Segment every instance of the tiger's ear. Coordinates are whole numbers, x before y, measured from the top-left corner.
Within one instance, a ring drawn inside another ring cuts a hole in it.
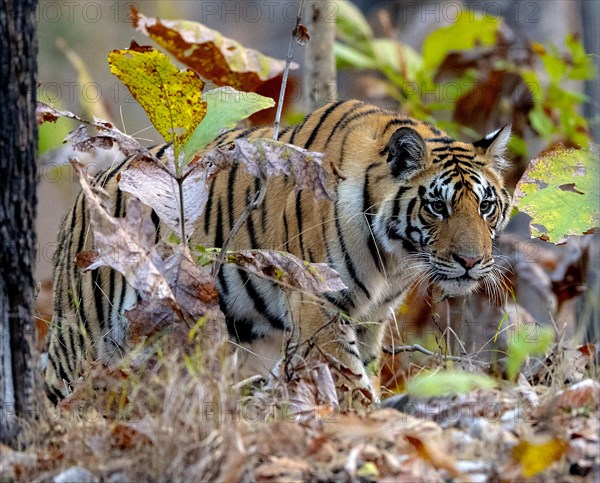
[[[423,167],[427,154],[427,150],[425,142],[421,136],[413,129],[406,127],[401,127],[392,135],[388,143],[388,157],[387,161],[392,175],[395,177],[404,177],[413,171],[418,170]]]
[[[502,170],[506,168],[508,164],[504,157],[504,154],[506,150],[511,133],[511,124],[508,124],[501,128],[490,133],[483,138],[473,143],[473,146],[483,154],[490,157],[492,159],[494,167],[498,170]]]

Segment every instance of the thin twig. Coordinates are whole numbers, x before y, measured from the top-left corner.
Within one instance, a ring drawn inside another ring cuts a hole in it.
[[[464,362],[483,367],[489,368],[490,364],[485,362],[479,361],[457,356],[444,355],[442,354],[433,352],[417,344],[411,344],[413,345],[397,346],[382,345],[382,351],[387,354],[396,355],[405,352],[419,352],[428,356],[436,358],[458,362]]]
[[[238,218],[221,247],[221,251],[211,270],[212,277],[217,276],[226,256],[228,247],[250,215],[252,211],[260,207],[264,200],[266,194],[267,184],[267,180],[265,176],[259,176],[260,187],[253,200],[247,204],[244,210]],[[293,30],[285,65],[275,121],[273,139],[277,141],[278,131],[287,81],[293,54],[293,45],[301,20],[304,0],[302,0],[299,7],[295,26]]]
[[[274,124],[273,134],[273,138],[276,142],[278,139],[278,134],[284,100],[285,91],[290,67],[292,61],[294,44],[296,40],[296,35],[302,19],[302,13],[304,4],[304,0],[302,0],[299,6],[298,12],[294,29],[293,29],[286,57],[286,62],[283,74],[282,82]]]

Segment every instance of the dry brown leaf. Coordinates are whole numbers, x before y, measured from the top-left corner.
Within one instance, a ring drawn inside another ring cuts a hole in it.
[[[225,37],[218,32],[196,22],[180,20],[163,20],[156,18],[145,17],[134,7],[130,7],[130,15],[134,27],[138,31],[151,38],[167,50],[180,61],[196,71],[203,77],[220,86],[228,85],[243,91],[253,91],[265,81],[274,77],[283,72],[285,65],[284,61],[268,57],[253,49],[246,48],[234,40]],[[295,63],[292,68],[298,67]]]
[[[306,26],[302,24],[299,24],[294,33],[295,39],[298,44],[299,45],[303,46],[307,44],[308,43],[310,39],[310,35],[308,30]]]
[[[86,125],[95,127],[101,134],[97,136],[90,136],[85,126],[81,125],[69,134],[65,140],[73,143],[73,148],[81,152],[89,152],[95,148],[108,149],[112,148],[113,143],[117,143],[121,151],[127,156],[138,155],[147,159],[155,159],[150,151],[133,138],[121,132],[109,122],[101,119],[95,118],[91,122],[85,120],[69,111],[63,110],[58,110],[39,101],[37,102],[36,113],[38,123],[49,121],[54,122],[61,117],[65,117],[82,122]]]
[[[339,291],[347,288],[337,272],[325,263],[311,263],[300,259],[290,253],[270,250],[245,250],[243,251],[228,252],[227,261],[241,266],[250,272],[260,276],[266,276],[286,286],[296,287],[311,293],[319,293]]]
[[[548,403],[549,407],[558,407],[568,409],[575,409],[587,406],[594,412],[598,407],[600,396],[600,383],[592,379],[587,379],[578,382],[563,390],[557,393],[555,397]]]
[[[301,459],[286,457],[270,456],[269,461],[262,464],[257,468],[255,474],[257,481],[304,481],[303,475],[310,471],[311,465],[306,461]]]
[[[102,204],[98,192],[98,187],[92,188],[81,172],[81,167],[73,163],[74,168],[80,176],[80,183],[85,194],[94,236],[97,257],[85,269],[92,270],[102,266],[109,266],[122,274],[130,285],[143,294],[161,299],[174,299],[173,293],[167,282],[162,275],[159,268],[163,264],[155,248],[154,241],[156,234],[155,228],[150,216],[150,209],[134,197],[129,197],[127,201],[126,214],[124,218],[111,217]]]
[[[177,332],[176,339],[185,344],[189,338],[189,328],[181,325],[181,319],[185,320],[192,326],[199,324],[205,342],[215,343],[222,339],[221,320],[218,302],[218,294],[214,281],[206,269],[195,264],[188,254],[178,248],[173,253],[165,258],[160,267],[161,274],[172,290],[174,299],[160,299],[156,297],[151,297],[137,304],[132,310],[126,312],[126,316],[131,321],[130,335],[132,343],[136,343],[153,334],[171,325],[176,325],[173,329]]]
[[[456,459],[450,455],[447,449],[439,442],[424,438],[420,435],[414,433],[410,435],[409,434],[403,435],[415,448],[420,457],[438,469],[443,469],[449,472],[454,478],[464,478],[464,476],[458,469],[456,465]]]
[[[118,421],[110,424],[110,443],[111,447],[121,450],[121,451],[130,449],[142,444],[150,444],[150,439],[130,424],[124,423]]]
[[[283,174],[293,178],[297,190],[311,190],[314,194],[316,199],[336,200],[336,193],[333,185],[335,181],[323,166],[323,154],[309,151],[299,147],[268,139],[239,139],[213,149],[204,154],[202,158],[202,163],[211,163],[218,168],[227,168],[236,163],[242,163],[247,172],[256,177],[264,179]]]
[[[180,218],[181,216],[179,187],[172,168],[173,153],[172,148],[168,148],[166,155],[170,161],[164,166],[143,159],[135,160],[129,165],[128,170],[122,171],[119,186],[122,190],[130,193],[151,207],[162,221],[182,239]],[[187,239],[193,233],[198,219],[202,214],[208,198],[208,192],[206,188],[206,181],[211,172],[207,169],[198,169],[200,164],[196,163],[185,172],[185,178],[182,182],[182,187],[185,227],[185,234]]]
[[[109,367],[99,362],[94,362],[86,372],[85,376],[76,381],[73,391],[61,401],[59,406],[61,410],[75,413],[87,421],[96,421],[103,417],[115,417],[118,404],[126,403],[128,398],[121,399],[123,395],[119,389],[130,375],[119,367]]]

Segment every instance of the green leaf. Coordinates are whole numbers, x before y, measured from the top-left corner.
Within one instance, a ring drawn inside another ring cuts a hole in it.
[[[184,147],[184,164],[188,163],[192,156],[198,152],[219,135],[222,130],[233,128],[240,121],[261,110],[275,106],[273,99],[255,93],[241,92],[227,86],[208,91],[201,97],[207,106],[206,114],[200,123],[192,133]]]
[[[508,343],[507,374],[510,380],[515,380],[524,362],[528,356],[533,355],[543,354],[547,351],[554,339],[554,333],[553,329],[532,324],[526,325],[519,325],[518,330],[513,333]]]
[[[372,40],[372,45],[375,58],[378,65],[381,69],[389,68],[392,72],[402,74],[402,80],[414,80],[415,74],[421,70],[423,62],[421,57],[414,49],[395,40],[384,38],[380,38]]]
[[[424,68],[428,70],[436,70],[450,52],[455,51],[462,51],[471,49],[477,46],[490,46],[494,44],[497,33],[501,25],[501,20],[488,16],[483,17],[471,11],[463,11],[452,25],[435,30],[424,40],[423,49]]]
[[[530,121],[533,128],[536,132],[544,137],[550,136],[554,131],[554,124],[552,120],[545,112],[543,108],[540,104],[536,104],[534,108],[530,111],[528,116]]]
[[[408,392],[413,395],[422,397],[443,396],[453,394],[467,393],[478,388],[492,388],[496,386],[495,380],[489,376],[451,370],[453,371],[440,371],[429,374],[425,373],[420,373],[409,379],[407,387]]]
[[[363,69],[373,69],[377,67],[377,64],[373,58],[348,45],[337,42],[334,45],[334,52],[336,57],[337,65],[340,69],[346,66]]]
[[[344,0],[334,2],[336,10],[336,30],[338,37],[350,43],[360,44],[373,38],[373,33],[366,19],[360,10],[351,1]]]
[[[597,77],[597,69],[593,61],[592,56],[586,53],[583,44],[576,35],[568,34],[565,40],[565,44],[569,51],[572,57],[572,62],[573,66],[569,74],[569,78],[579,80],[593,79]]]
[[[564,241],[567,236],[582,235],[596,229],[599,224],[600,195],[597,184],[599,171],[597,149],[567,149],[560,147],[551,151],[543,153],[531,162],[517,186],[515,192],[516,205],[519,211],[526,213],[532,218],[531,225],[532,236],[556,243]]]
[[[527,144],[525,140],[521,137],[513,134],[511,137],[508,145],[511,152],[517,155],[522,156],[526,156],[527,152]]]
[[[201,99],[204,83],[191,68],[181,71],[173,65],[167,56],[150,47],[140,46],[133,41],[129,49],[113,50],[108,57],[111,71],[125,84],[133,96],[146,112],[152,123],[165,140],[179,145],[184,143],[205,115],[206,103]]]
[[[550,79],[551,83],[559,83],[567,71],[568,67],[567,63],[561,58],[557,48],[553,45],[548,48],[546,48],[539,44],[535,44],[533,50],[538,52]]]
[[[63,146],[63,140],[74,128],[72,121],[65,118],[60,118],[54,123],[46,122],[38,126],[38,153],[40,156],[47,152]]]

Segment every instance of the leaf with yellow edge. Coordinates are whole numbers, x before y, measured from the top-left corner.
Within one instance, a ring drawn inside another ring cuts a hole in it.
[[[179,146],[185,142],[206,114],[206,103],[201,99],[204,83],[194,71],[190,69],[181,71],[174,66],[166,55],[148,46],[140,46],[133,40],[129,49],[113,50],[108,57],[111,70],[127,87],[135,99],[143,108],[157,130],[166,141],[175,143]]]
[[[554,438],[543,442],[521,441],[512,450],[512,458],[522,466],[522,473],[524,477],[528,478],[543,471],[562,457],[568,449],[568,444],[560,438]]]
[[[598,188],[598,176],[600,172],[598,165],[598,148],[586,149],[570,149],[560,146],[553,149],[545,151],[532,160],[516,187],[514,196],[518,210],[527,214],[532,218],[530,225],[532,236],[554,243],[564,242],[567,237],[591,233],[600,226],[600,192]]]
[[[130,15],[135,29],[154,40],[179,60],[199,73],[202,77],[211,81],[220,86],[228,85],[240,90],[253,91],[265,81],[273,78],[282,73],[285,67],[285,61],[271,58],[253,49],[246,48],[239,43],[199,23],[182,20],[163,20],[144,16],[134,7],[130,7]],[[294,63],[292,69],[298,66]]]

